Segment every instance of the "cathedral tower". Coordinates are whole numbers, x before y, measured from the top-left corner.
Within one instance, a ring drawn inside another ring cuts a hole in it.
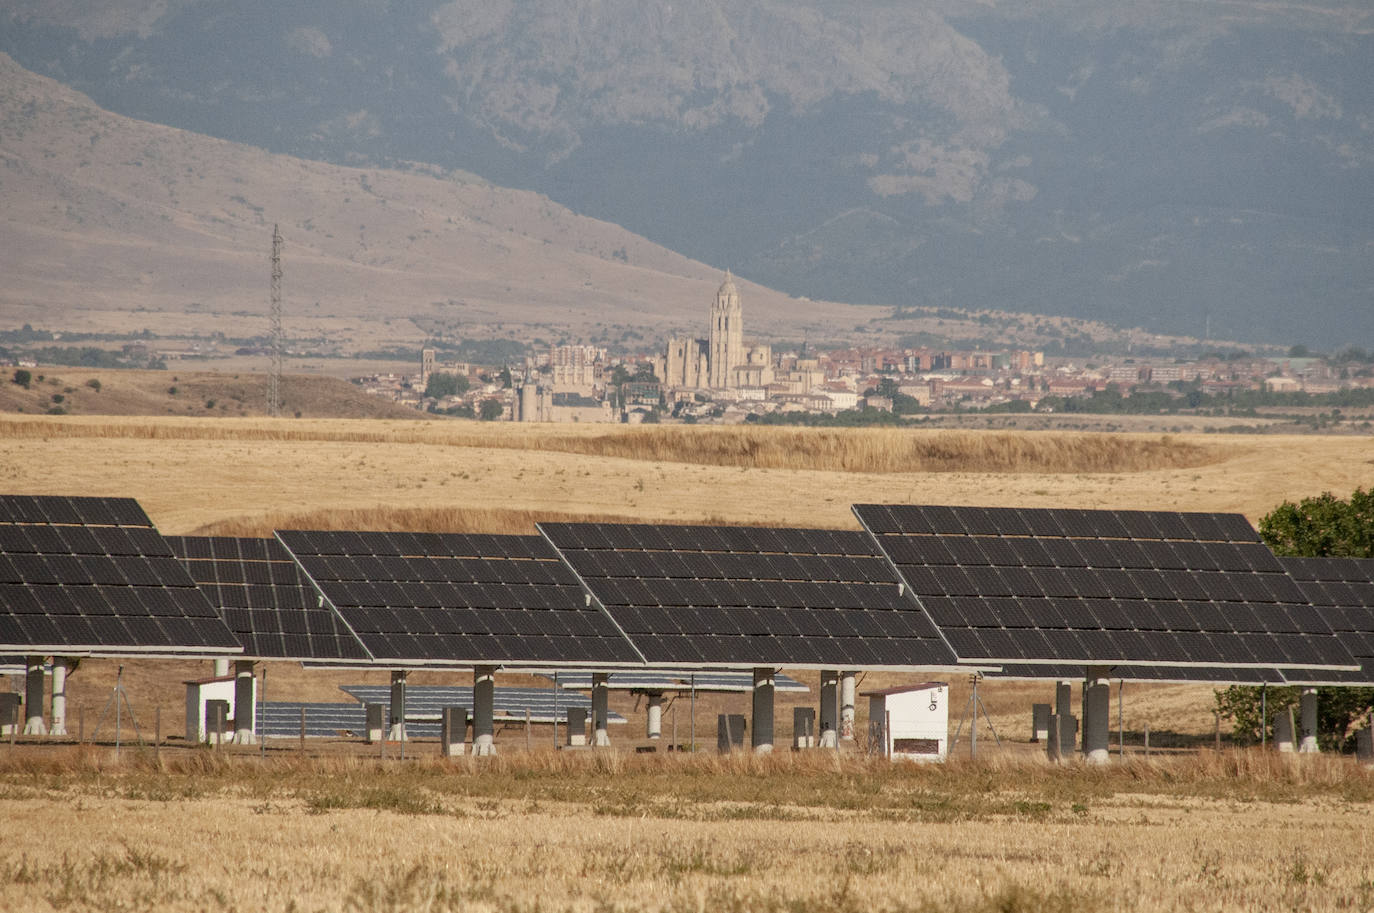
[[[730,388],[736,384],[736,367],[745,363],[746,355],[743,343],[743,331],[742,310],[739,292],[728,270],[726,277],[718,291],[711,309],[711,317],[709,341],[709,387],[714,388]]]

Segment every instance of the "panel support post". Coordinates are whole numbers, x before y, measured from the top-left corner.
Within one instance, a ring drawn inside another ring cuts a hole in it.
[[[250,660],[235,660],[235,726],[234,743],[242,745],[256,744],[255,731],[255,699],[256,681],[254,675],[254,663]]]
[[[1093,764],[1108,763],[1110,756],[1110,685],[1106,678],[1108,670],[1098,667],[1088,667],[1083,689],[1082,706],[1083,719],[1082,736],[1082,749],[1086,762]]]
[[[487,756],[496,754],[494,742],[494,693],[496,666],[476,666],[474,670],[473,747],[473,754],[477,756]]]
[[[1302,690],[1300,697],[1300,724],[1301,740],[1298,749],[1299,753],[1318,753],[1319,749],[1317,741],[1317,688],[1307,687]]]
[[[406,737],[405,728],[405,719],[406,709],[405,705],[406,693],[407,671],[392,671],[390,678],[390,707],[388,741],[404,741]]]
[[[752,750],[759,753],[767,753],[773,751],[774,737],[774,716],[775,672],[770,668],[754,668],[753,673],[753,692],[751,738]]]
[[[836,748],[838,743],[838,725],[839,707],[838,703],[839,681],[839,673],[835,670],[823,670],[820,674],[819,748]]]
[[[70,666],[70,661],[65,657],[55,657],[53,658],[52,673],[51,716],[52,723],[49,734],[55,736],[67,736],[66,719],[66,681]]]
[[[1060,718],[1061,726],[1058,749],[1062,757],[1069,757],[1074,753],[1076,738],[1076,734],[1068,721],[1075,719],[1072,704],[1072,683],[1067,681],[1061,681],[1056,684],[1055,693],[1055,706],[1054,713]]]
[[[661,738],[662,728],[662,708],[663,696],[661,692],[653,691],[647,692],[646,735],[648,739],[656,740]]]
[[[213,662],[213,674],[215,678],[224,678],[229,676],[230,668],[230,660],[226,659],[215,659]]]
[[[852,671],[844,671],[841,676],[840,685],[840,726],[839,735],[841,739],[851,741],[855,740],[855,712],[856,692],[855,681],[856,673]]]
[[[28,656],[26,662],[25,713],[26,718],[23,735],[47,735],[47,728],[44,721],[43,710],[45,685],[44,680],[45,671],[44,656]]]
[[[608,728],[609,676],[605,673],[592,673],[592,723],[593,733],[592,746],[597,747],[610,747]]]

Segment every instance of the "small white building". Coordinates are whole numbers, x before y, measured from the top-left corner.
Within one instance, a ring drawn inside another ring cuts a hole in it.
[[[884,755],[894,760],[927,761],[945,761],[948,750],[949,686],[944,682],[926,682],[862,693],[869,698],[870,733],[878,738]]]
[[[186,688],[186,740],[193,744],[205,743],[211,735],[206,729],[206,705],[211,700],[222,700],[228,703],[225,733],[226,739],[232,739],[234,732],[232,721],[235,717],[235,676],[228,676],[189,681],[185,682]],[[256,700],[256,679],[254,685],[254,700]]]

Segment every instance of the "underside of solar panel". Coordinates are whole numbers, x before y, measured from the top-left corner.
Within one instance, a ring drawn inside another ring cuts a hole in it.
[[[1011,664],[1105,665],[1322,670],[1356,670],[1358,664],[1244,518],[1235,514],[897,505],[855,505],[854,512],[892,562],[960,659]]]
[[[278,531],[277,536],[375,660],[403,665],[545,665],[610,666],[640,665],[644,661],[610,619],[587,599],[579,581],[542,537],[381,532]]]
[[[319,595],[289,553],[276,539],[166,536],[171,549],[244,647],[244,658],[287,660],[369,660],[367,652],[329,606],[323,605]]]
[[[137,502],[124,498],[29,496],[0,496],[0,650],[39,654],[127,656],[238,654],[241,646],[183,568]]]
[[[850,531],[734,527],[551,523],[538,526],[650,664],[697,668],[777,665],[808,668],[936,668],[954,665],[955,659],[920,606],[903,592],[901,582],[868,535]]]

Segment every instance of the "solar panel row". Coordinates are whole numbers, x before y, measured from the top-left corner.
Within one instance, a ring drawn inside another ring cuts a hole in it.
[[[1328,625],[1241,516],[1182,513],[858,505],[854,509],[961,659],[1013,663],[1115,663],[1144,665],[1283,666],[1346,665],[1350,658]]]
[[[930,535],[1203,541],[1259,543],[1261,539],[1241,515],[1184,512],[962,507],[919,505],[855,505],[863,510],[867,528],[876,535],[893,533]]]
[[[540,529],[649,662],[670,665],[795,665],[835,667],[906,667],[950,665],[956,660],[918,604],[903,595],[897,577],[866,535],[843,531],[730,527],[645,526],[612,524],[540,524]]]
[[[240,646],[136,503],[130,499],[5,496],[0,497],[0,646],[23,651],[109,654],[238,652]]]
[[[167,543],[243,646],[246,657],[301,660],[369,659],[361,644],[329,607],[321,604],[320,596],[283,546],[274,539],[186,537],[167,537]]]
[[[499,663],[598,664],[639,664],[643,660],[610,619],[587,601],[579,581],[541,537],[291,531],[278,534],[374,659],[463,665]]]

